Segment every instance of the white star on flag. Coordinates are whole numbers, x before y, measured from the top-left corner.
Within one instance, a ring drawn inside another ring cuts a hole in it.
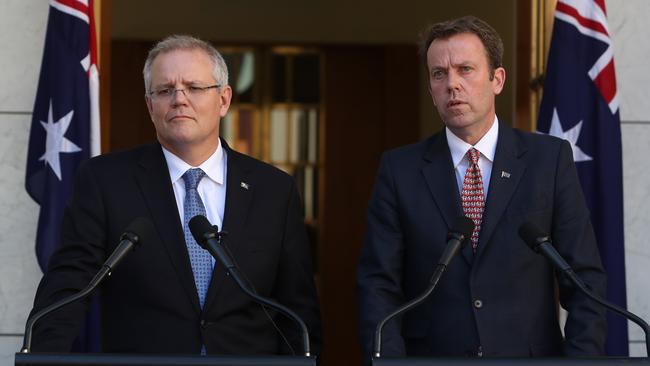
[[[573,153],[574,162],[579,162],[590,161],[594,159],[588,155],[581,150],[581,148],[576,145],[578,139],[580,135],[583,121],[578,122],[575,126],[570,129],[566,131],[563,130],[556,108],[554,108],[549,134],[550,135],[561,138],[566,140],[570,143]]]
[[[46,131],[46,149],[44,154],[39,159],[39,161],[45,161],[45,164],[50,166],[50,167],[60,181],[61,179],[60,153],[72,153],[81,151],[82,149],[64,136],[71,122],[75,110],[72,110],[56,122],[53,122],[53,117],[52,102],[50,99],[50,104],[47,123],[43,121],[39,121]]]

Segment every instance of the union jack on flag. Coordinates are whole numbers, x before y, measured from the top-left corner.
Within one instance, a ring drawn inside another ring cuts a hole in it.
[[[537,124],[538,131],[566,139],[572,146],[574,158],[595,231],[602,261],[608,276],[607,299],[622,307],[626,307],[626,288],[624,258],[622,156],[618,93],[616,83],[613,50],[607,19],[604,0],[559,0],[557,5],[544,85],[544,92]],[[610,356],[626,356],[628,352],[627,320],[608,312],[608,330],[606,350]]]

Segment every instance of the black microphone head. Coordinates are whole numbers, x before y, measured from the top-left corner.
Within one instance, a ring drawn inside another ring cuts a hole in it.
[[[191,218],[188,224],[190,230],[194,238],[201,247],[205,249],[206,240],[213,237],[216,237],[218,230],[215,225],[214,227],[204,215],[198,215]]]
[[[121,237],[121,240],[130,240],[136,246],[142,244],[142,238],[151,237],[150,233],[155,230],[153,224],[149,218],[143,217],[137,217],[128,225]]]
[[[471,236],[475,226],[473,220],[465,216],[458,216],[449,230],[448,236],[456,236],[459,240],[462,235],[462,243],[466,242],[467,239],[471,238]]]
[[[519,235],[530,248],[536,252],[540,251],[539,250],[539,245],[544,242],[550,242],[550,238],[548,234],[541,229],[535,224],[531,222],[526,222],[521,225],[518,231]]]

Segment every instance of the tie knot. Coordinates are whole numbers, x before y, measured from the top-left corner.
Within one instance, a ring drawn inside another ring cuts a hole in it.
[[[479,156],[479,151],[472,147],[467,152],[467,156],[471,164],[478,164]]]
[[[192,190],[196,190],[201,179],[205,176],[205,172],[199,168],[191,168],[184,173],[182,177],[185,183],[185,190],[187,191]]]

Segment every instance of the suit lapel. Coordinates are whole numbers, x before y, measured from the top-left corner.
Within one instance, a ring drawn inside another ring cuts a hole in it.
[[[221,139],[223,147],[227,154],[226,193],[226,198],[223,222],[223,230],[228,233],[225,237],[224,241],[229,249],[234,254],[235,260],[242,255],[237,255],[241,248],[236,247],[243,232],[246,219],[252,199],[254,193],[255,187],[248,179],[249,171],[249,166],[239,153],[233,150]],[[210,286],[207,294],[205,308],[211,306],[222,286],[227,279],[225,270],[217,261],[212,277]]]
[[[478,259],[486,248],[495,229],[511,199],[527,166],[521,158],[526,150],[518,141],[512,129],[500,123],[498,142],[491,174],[489,188],[485,210],[483,216],[482,224],[476,256]]]
[[[453,164],[445,133],[443,131],[432,138],[432,141],[423,158],[430,163],[422,168],[423,176],[443,219],[448,229],[453,224],[456,218],[463,215]],[[465,259],[471,264],[472,257],[470,256]]]
[[[179,216],[168,168],[161,148],[159,144],[153,144],[142,156],[139,162],[141,169],[136,172],[136,179],[149,208],[153,222],[161,236],[161,240],[164,244],[174,268],[196,311],[200,313],[200,305],[183,233],[181,220]]]

